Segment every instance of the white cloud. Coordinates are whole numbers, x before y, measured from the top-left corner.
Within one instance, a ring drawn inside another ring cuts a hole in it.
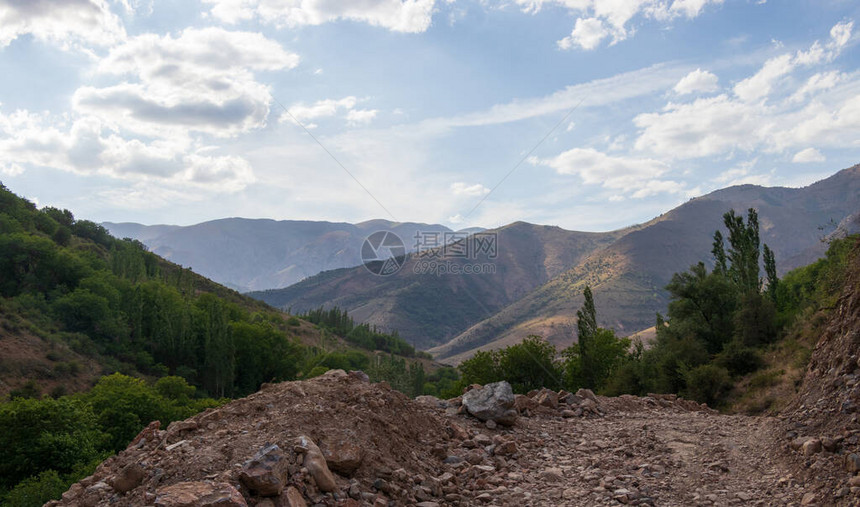
[[[714,97],[700,98],[691,103],[683,104],[669,103],[662,112],[639,114],[634,120],[635,125],[642,130],[634,146],[639,150],[652,152],[670,158],[689,158],[702,157],[729,152],[736,149],[750,151],[759,144],[759,140],[764,134],[760,131],[768,129],[767,125],[762,123],[762,113],[759,106],[751,106],[732,99],[725,94]]]
[[[682,17],[689,19],[699,16],[707,4],[721,4],[724,0],[515,0],[525,13],[538,13],[544,5],[557,5],[578,15],[571,35],[558,41],[558,46],[563,49],[577,47],[587,50],[596,49],[605,38],[612,36],[612,45],[625,39],[633,32],[628,26],[636,16],[667,22]]]
[[[826,161],[826,157],[818,150],[810,147],[802,150],[798,152],[793,156],[792,161],[794,163],[803,163],[822,162]]]
[[[704,71],[699,68],[691,72],[682,78],[674,87],[674,91],[680,95],[689,94],[699,92],[713,92],[718,90],[718,77],[709,71]]]
[[[658,63],[649,67],[583,83],[566,87],[546,96],[527,99],[516,99],[509,102],[495,105],[485,110],[453,117],[425,120],[425,126],[441,128],[479,126],[513,122],[545,115],[568,111],[576,106],[583,108],[594,108],[652,94],[673,86],[681,76],[682,68]]]
[[[435,0],[371,0],[349,1],[301,0],[203,0],[212,5],[211,14],[221,21],[232,24],[253,19],[265,24],[272,24],[278,27],[293,27],[307,25],[318,25],[339,20],[348,20],[366,23],[398,32],[417,33],[424,32],[430,27],[435,4]]]
[[[668,166],[661,161],[649,158],[643,158],[611,156],[591,148],[574,148],[561,153],[555,157],[548,159],[531,158],[530,163],[545,165],[554,169],[558,174],[579,176],[585,184],[599,184],[606,188],[633,191],[639,189],[653,180],[657,179],[669,170]],[[672,185],[651,183],[650,189],[655,192],[666,190]]]
[[[355,109],[358,99],[354,96],[348,96],[341,99],[325,99],[317,101],[309,105],[298,103],[290,106],[287,112],[281,113],[279,122],[292,122],[294,117],[308,129],[315,128],[317,125],[309,121],[333,117],[345,112],[344,118],[349,126],[367,125],[375,119],[378,113],[377,109]]]
[[[257,33],[228,31],[218,28],[187,29],[177,36],[146,34],[135,37],[116,47],[100,62],[98,69],[101,74],[128,77],[132,80],[105,87],[81,87],[73,95],[75,111],[99,117],[109,125],[146,135],[161,137],[197,132],[227,137],[262,127],[266,122],[271,98],[268,88],[254,78],[254,71],[289,69],[298,65],[298,56],[285,50],[277,43]]]
[[[578,18],[571,35],[558,41],[558,46],[562,49],[569,49],[576,45],[586,50],[590,50],[596,48],[604,38],[608,37],[611,32],[606,28],[601,20],[597,18]]]
[[[802,102],[807,96],[812,95],[816,92],[833,88],[837,84],[844,79],[844,75],[837,71],[828,71],[830,72],[817,73],[810,77],[803,86],[796,91],[789,99],[793,102]]]
[[[815,41],[808,50],[801,50],[793,54],[787,53],[768,60],[756,74],[736,84],[734,90],[735,94],[744,101],[751,101],[765,98],[770,95],[775,85],[782,77],[787,75],[800,66],[810,66],[832,61],[837,57],[850,38],[853,26],[853,22],[842,22],[834,26],[830,31],[831,40],[823,46],[819,41]]]
[[[103,0],[0,0],[0,49],[4,48],[21,35],[30,34],[39,40],[57,44],[67,49],[78,43],[102,47],[116,43],[125,37],[125,31],[119,18],[111,12],[107,3]]]
[[[237,156],[210,156],[211,147],[193,145],[188,139],[163,139],[146,142],[136,139],[127,140],[116,132],[104,127],[101,121],[93,117],[83,117],[73,122],[66,132],[57,127],[63,123],[45,114],[35,114],[24,111],[18,111],[10,115],[0,114],[0,157],[18,171],[27,166],[50,167],[85,175],[100,175],[132,181],[146,181],[223,192],[240,190],[255,180],[250,164]]]
[[[280,117],[281,122],[293,120],[290,115],[296,118],[299,122],[304,123],[309,120],[313,120],[326,117],[331,117],[336,115],[338,111],[342,109],[351,110],[355,107],[357,100],[355,96],[350,96],[340,99],[326,99],[318,101],[310,105],[305,105],[301,103],[292,105],[288,108],[289,114],[285,112]]]
[[[376,117],[379,110],[373,109],[352,109],[347,114],[346,118],[349,125],[353,126],[370,124]]]
[[[798,52],[785,54],[767,61],[759,71],[735,86],[735,96],[724,94],[714,97],[700,98],[688,103],[669,103],[659,112],[640,114],[633,121],[640,130],[635,146],[637,150],[671,159],[684,159],[726,155],[731,156],[756,150],[777,153],[790,149],[801,149],[810,145],[825,146],[847,146],[859,144],[856,133],[860,125],[860,74],[846,75],[832,72],[818,73],[804,81],[787,77],[776,89],[776,80],[797,72],[804,66],[797,57]],[[833,59],[844,37],[839,37],[823,46],[828,53],[805,61],[817,61],[822,64]],[[841,33],[848,28],[836,30]],[[821,46],[817,42],[812,48]]]
[[[490,189],[481,184],[477,184],[469,185],[463,182],[456,182],[451,184],[450,189],[456,195],[461,195],[475,197],[486,195],[490,192]]]
[[[651,180],[646,182],[633,193],[630,197],[639,199],[665,193],[672,194],[682,194],[687,192],[687,188],[684,184],[671,180]]]
[[[754,75],[736,84],[734,88],[735,95],[745,101],[750,101],[762,98],[770,94],[774,83],[781,77],[789,73],[794,67],[794,61],[792,55],[788,54],[784,54],[772,59],[768,60],[760,70]]]

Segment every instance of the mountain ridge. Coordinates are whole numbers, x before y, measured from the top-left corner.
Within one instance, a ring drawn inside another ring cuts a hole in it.
[[[561,347],[574,341],[572,326],[585,283],[592,285],[602,325],[626,335],[653,326],[655,312],[665,310],[668,300],[663,288],[673,273],[686,270],[690,265],[709,258],[713,231],[722,227],[722,214],[731,209],[744,212],[748,207],[759,207],[763,241],[773,247],[780,272],[803,265],[819,257],[827,246],[821,241],[860,208],[860,166],[851,167],[803,188],[769,187],[742,185],[721,189],[691,200],[644,223],[621,230],[601,233],[558,230],[559,236],[576,237],[575,245],[537,247],[516,241],[505,243],[503,237],[516,238],[515,232],[533,228],[526,236],[537,242],[548,227],[518,222],[490,231],[499,234],[498,273],[486,277],[497,281],[446,281],[409,275],[410,259],[398,275],[399,283],[375,279],[360,267],[321,274],[285,289],[250,294],[274,305],[301,309],[330,305],[342,306],[358,319],[389,329],[397,329],[401,335],[420,347],[433,346],[429,349],[437,358],[456,363],[480,348],[497,348],[515,343],[529,334],[540,334]],[[510,288],[502,278],[515,270],[526,274],[541,264],[545,275]],[[557,252],[556,248],[574,248],[580,255],[536,257],[535,251]],[[552,266],[545,266],[547,257],[557,262]]]
[[[412,222],[394,222],[378,219],[358,223],[294,220],[255,219],[228,217],[186,226],[160,225],[147,226],[143,224],[103,222],[103,226],[116,236],[140,240],[155,253],[181,265],[190,266],[203,275],[242,292],[285,287],[325,270],[357,266],[361,263],[360,247],[365,238],[377,230],[391,230],[403,239],[408,249],[417,231],[441,234],[455,232],[443,225]]]

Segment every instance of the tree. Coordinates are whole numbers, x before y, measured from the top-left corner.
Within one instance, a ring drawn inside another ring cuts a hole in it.
[[[728,274],[742,293],[753,292],[758,292],[762,286],[759,276],[759,265],[760,247],[759,226],[757,213],[754,208],[749,208],[746,225],[742,216],[736,215],[733,209],[724,214],[724,223],[729,232],[729,240],[730,248],[727,256],[730,263]]]
[[[107,436],[98,428],[95,415],[90,405],[81,401],[64,397],[56,400],[50,398],[38,399],[17,399],[0,406],[0,486],[9,487],[30,476],[49,469],[62,473],[72,472],[80,463],[87,463],[100,456]]]
[[[583,383],[585,387],[594,388],[596,380],[593,362],[589,354],[589,342],[597,330],[596,311],[592,293],[590,288],[587,284],[583,292],[584,298],[583,306],[577,312],[577,321],[578,341],[580,368]]]
[[[701,341],[712,354],[719,352],[725,343],[730,340],[734,332],[733,315],[737,307],[738,299],[736,288],[729,279],[717,273],[708,273],[703,263],[692,266],[687,272],[674,274],[670,282],[666,287],[671,299],[668,314],[670,326],[658,326],[657,330],[658,334],[670,334],[677,338],[688,336]]]
[[[83,398],[90,402],[101,426],[111,436],[110,447],[117,451],[122,450],[146,425],[155,420],[159,420],[166,425],[170,421],[167,407],[163,399],[145,384],[143,380],[116,373],[102,378]]]
[[[557,353],[555,347],[539,336],[531,335],[519,343],[505,348],[500,351],[498,364],[502,377],[510,383],[514,392],[524,394],[531,390],[546,387],[557,389],[561,388],[561,369],[555,359]]]
[[[767,279],[767,292],[772,302],[776,303],[777,292],[778,288],[778,279],[774,255],[771,249],[765,244],[763,247],[763,258],[765,271]]]
[[[499,366],[499,351],[479,351],[475,355],[461,363],[458,367],[461,374],[462,381],[465,385],[474,384],[485,384],[499,381],[503,379]]]
[[[715,263],[714,272],[724,276],[727,275],[728,270],[726,253],[725,252],[723,236],[718,229],[714,234],[714,238],[712,250],[712,255],[713,253]]]

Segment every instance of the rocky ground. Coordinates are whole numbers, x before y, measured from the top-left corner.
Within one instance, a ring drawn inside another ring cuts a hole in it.
[[[266,506],[329,505],[747,505],[856,504],[860,495],[847,482],[851,474],[839,468],[846,491],[823,491],[814,474],[804,473],[809,456],[840,455],[836,446],[805,456],[803,448],[794,450],[780,420],[739,416],[725,416],[694,403],[669,396],[602,398],[583,390],[575,394],[545,390],[515,397],[503,383],[477,387],[454,401],[423,397],[413,401],[383,384],[370,384],[360,373],[331,372],[315,380],[268,385],[258,393],[161,430],[153,424],[125,451],[102,464],[94,475],[73,486],[57,505]]]
[[[471,387],[460,397],[448,401],[425,396],[412,401],[383,383],[371,384],[363,373],[335,370],[313,380],[264,385],[260,392],[161,429],[152,423],[126,450],[102,463],[93,475],[72,486],[55,505],[81,506],[112,505],[154,505],[159,507],[344,505],[348,506],[435,505],[670,505],[860,505],[860,270],[857,266],[819,341],[797,398],[779,418],[720,415],[704,406],[669,395],[599,397],[586,390],[571,393],[542,390],[515,396],[506,382]]]

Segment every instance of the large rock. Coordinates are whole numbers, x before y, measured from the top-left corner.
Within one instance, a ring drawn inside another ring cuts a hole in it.
[[[349,476],[361,465],[363,458],[363,451],[361,447],[355,443],[355,439],[345,438],[341,438],[333,441],[325,441],[321,443],[321,450],[327,464],[331,470]]]
[[[161,488],[156,491],[155,507],[247,507],[247,503],[239,492],[231,485],[227,483],[219,483],[207,481],[200,482],[183,482]]]
[[[308,470],[315,481],[318,488],[324,492],[332,492],[338,489],[336,482],[327,464],[325,457],[317,445],[308,436],[302,436],[298,438],[297,446],[301,451],[305,453],[303,464]]]
[[[245,463],[240,471],[239,478],[243,485],[260,496],[276,496],[282,493],[287,481],[288,469],[288,461],[282,450],[276,445],[270,445],[262,449],[252,458]]]
[[[501,381],[470,390],[463,395],[463,403],[468,413],[483,421],[492,420],[499,424],[512,425],[516,422],[517,413],[514,407],[515,398],[509,382]]]

